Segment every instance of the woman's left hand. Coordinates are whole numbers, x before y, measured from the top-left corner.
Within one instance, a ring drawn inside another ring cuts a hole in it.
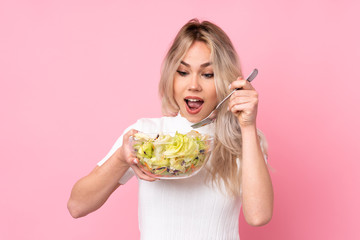
[[[231,83],[231,90],[238,88],[242,88],[239,90],[234,92],[230,98],[228,106],[230,111],[238,118],[239,123],[240,127],[243,127],[252,125],[256,125],[256,120],[258,104],[258,94],[255,89],[251,84],[251,83],[244,79],[239,77],[237,80]]]

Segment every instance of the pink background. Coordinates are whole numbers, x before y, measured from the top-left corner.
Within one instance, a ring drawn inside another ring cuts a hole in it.
[[[260,94],[258,127],[263,130],[269,141],[269,161],[275,170],[271,173],[276,197],[273,219],[268,225],[258,228],[247,226],[241,213],[240,220],[241,239],[275,239],[279,240],[328,239],[359,239],[358,220],[359,212],[359,154],[356,149],[359,142],[360,37],[359,32],[359,1],[315,0],[290,1],[286,0],[265,1],[202,1],[186,0],[173,2],[167,1],[0,1],[0,89],[1,123],[0,128],[1,162],[0,185],[0,239],[138,239],[137,210],[137,180],[133,179],[114,193],[102,208],[84,218],[75,220],[67,213],[66,204],[71,189],[76,180],[90,172],[99,160],[104,157],[123,129],[140,117],[156,117],[161,115],[157,87],[161,62],[172,40],[181,26],[194,17],[214,21],[228,33],[239,53],[245,75],[257,66],[259,75],[253,84]]]

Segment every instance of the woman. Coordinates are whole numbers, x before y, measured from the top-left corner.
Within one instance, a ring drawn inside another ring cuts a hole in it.
[[[181,28],[164,60],[159,87],[163,112],[167,117],[152,119],[141,119],[124,131],[111,150],[91,173],[78,181],[73,188],[67,207],[74,218],[82,217],[102,206],[112,192],[135,175],[139,178],[139,227],[142,239],[239,239],[238,222],[241,204],[246,222],[253,226],[260,226],[269,222],[272,216],[273,204],[273,190],[266,163],[267,154],[265,137],[256,127],[256,120],[258,101],[258,94],[249,82],[243,79],[236,51],[227,35],[216,25],[207,21],[201,22],[194,18]],[[200,133],[205,133],[214,136],[214,147],[206,167],[196,175],[187,179],[173,180],[157,180],[143,172],[136,166],[137,160],[129,146],[129,138],[138,131],[147,132],[172,132],[176,130],[186,132],[192,130],[191,124],[205,118],[224,97],[235,88],[243,88],[234,93],[226,104],[220,108],[215,122],[198,129]]]

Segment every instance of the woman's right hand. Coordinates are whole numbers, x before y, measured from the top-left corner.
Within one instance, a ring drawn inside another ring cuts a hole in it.
[[[115,152],[105,163],[100,166],[96,166],[89,174],[83,177],[76,182],[72,189],[70,197],[67,204],[70,214],[75,218],[82,217],[98,209],[106,202],[109,197],[120,185],[119,181],[129,168],[130,166],[137,176],[141,179],[149,181],[153,181],[158,180],[154,177],[150,176],[139,169],[137,165],[138,159],[136,159],[135,153],[130,144],[130,137],[136,133],[136,130],[131,130],[125,134],[123,138],[123,145],[115,151]]]
[[[143,171],[142,170],[138,165],[139,161],[136,157],[135,153],[131,146],[130,139],[130,137],[137,133],[138,131],[134,129],[132,129],[125,134],[123,138],[123,143],[121,147],[117,150],[118,152],[118,159],[128,166],[132,168],[135,173],[140,179],[148,181],[153,181],[158,180],[158,179],[151,175]]]

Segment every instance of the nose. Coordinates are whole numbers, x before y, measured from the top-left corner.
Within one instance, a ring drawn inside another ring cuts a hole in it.
[[[199,77],[195,74],[189,79],[189,84],[188,89],[191,91],[200,91],[202,90]]]

